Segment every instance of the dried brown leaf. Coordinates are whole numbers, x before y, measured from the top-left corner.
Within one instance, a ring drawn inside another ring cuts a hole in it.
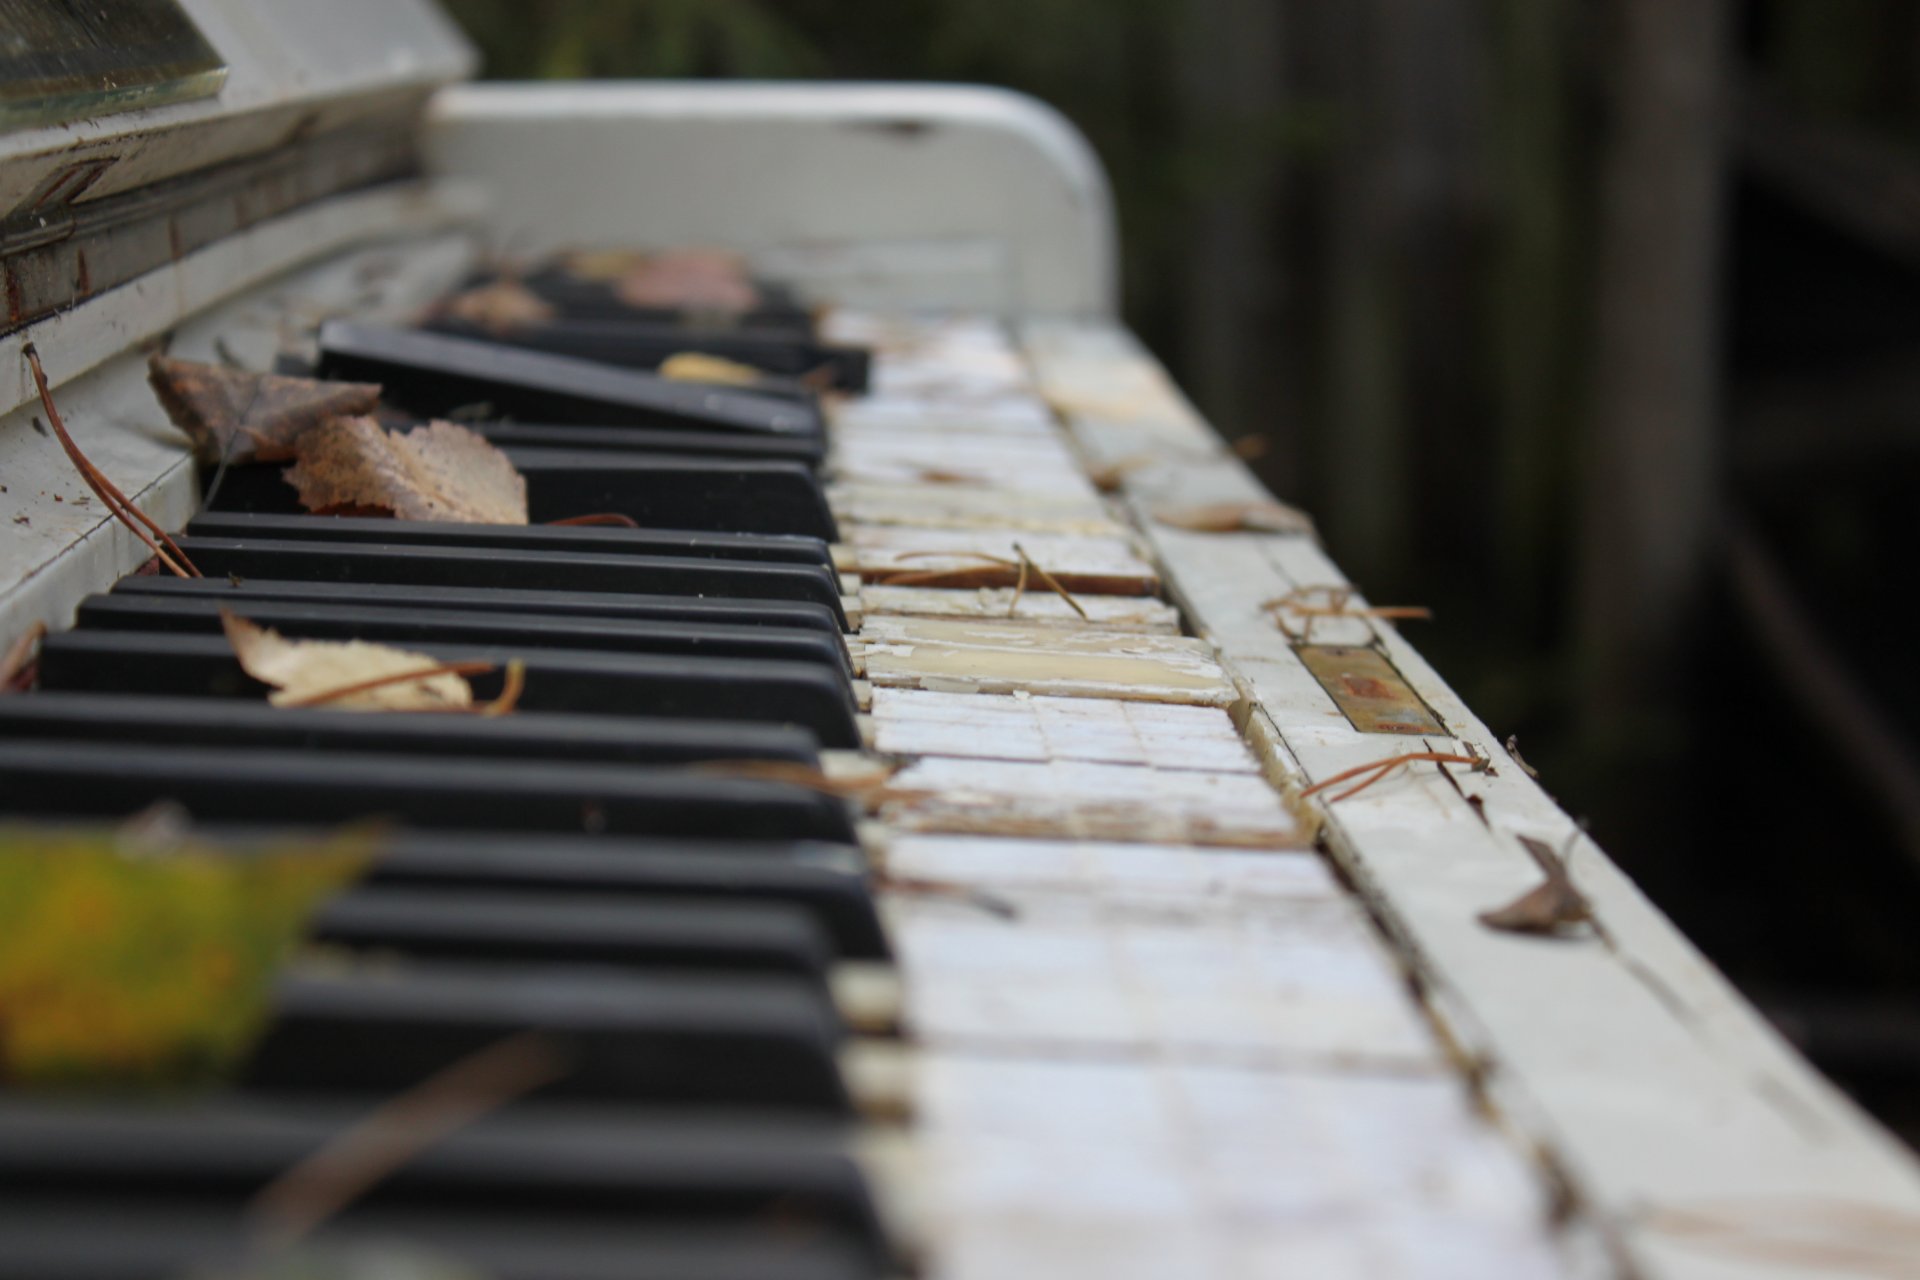
[[[404,520],[509,524],[528,524],[526,483],[503,453],[474,432],[455,424],[437,421],[404,434],[387,431],[369,417],[336,419],[299,438],[296,463],[283,474],[308,510],[322,513],[389,514]]]
[[[681,352],[668,357],[659,367],[659,374],[669,379],[742,386],[753,386],[762,380],[761,371],[743,363],[699,352]]]
[[[1480,914],[1478,919],[1488,927],[1503,931],[1541,935],[1557,934],[1565,928],[1592,921],[1591,903],[1573,883],[1562,858],[1550,846],[1533,837],[1523,835],[1518,837],[1546,875],[1543,882],[1506,905]]]
[[[206,463],[289,460],[295,456],[295,442],[305,432],[332,418],[371,413],[382,391],[378,384],[332,382],[236,370],[156,354],[149,360],[149,381],[171,420],[192,439],[196,456]]]
[[[440,314],[495,334],[506,334],[520,329],[536,327],[552,321],[556,314],[553,306],[517,281],[503,278],[488,284],[466,290],[445,300],[438,308]]]
[[[338,642],[288,639],[271,629],[260,626],[222,608],[222,627],[245,673],[275,689],[268,701],[277,706],[316,704],[351,710],[448,710],[469,708],[474,701],[470,684],[462,676],[444,671],[440,662],[430,656],[361,641]],[[404,679],[408,673],[437,672],[419,679]],[[374,681],[387,682],[332,696]]]
[[[15,692],[31,684],[33,668],[39,643],[48,634],[45,622],[36,620],[12,642],[0,656],[0,694]]]
[[[620,275],[613,284],[614,295],[631,307],[733,312],[748,310],[759,304],[760,294],[747,276],[744,263],[738,255],[718,250],[691,249],[649,255]]]
[[[647,256],[635,249],[573,251],[562,256],[558,264],[563,272],[577,280],[609,283],[639,268]]]
[[[1160,523],[1196,532],[1220,533],[1240,531],[1312,535],[1315,531],[1311,518],[1298,509],[1277,501],[1219,503],[1187,508],[1155,511],[1152,516]]]

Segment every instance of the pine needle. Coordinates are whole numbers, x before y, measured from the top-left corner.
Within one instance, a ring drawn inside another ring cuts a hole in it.
[[[1431,750],[1404,753],[1349,768],[1322,780],[1302,790],[1299,795],[1304,799],[1353,778],[1369,775],[1358,785],[1331,797],[1327,803],[1334,803],[1348,798],[1373,785],[1401,765],[1419,762],[1466,764],[1476,771],[1485,771],[1488,763],[1483,756],[1431,751]]]
[[[175,576],[188,577],[203,576],[165,530],[138,508],[80,449],[69,433],[59,413],[35,345],[29,341],[21,348],[31,371],[43,408],[63,449],[88,486],[114,516],[120,520]],[[151,538],[141,525],[152,532]]]
[[[1060,596],[1084,621],[1091,621],[1090,616],[1074,597],[1054,576],[1032,559],[1019,543],[1013,543],[1013,547],[1021,562],[1023,578],[1028,567],[1047,586]]]

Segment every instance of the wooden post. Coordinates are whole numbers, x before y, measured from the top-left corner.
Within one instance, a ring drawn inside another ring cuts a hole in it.
[[[1611,0],[1612,41],[1607,62],[1607,138],[1602,158],[1592,382],[1594,413],[1579,484],[1577,617],[1583,738],[1604,757],[1631,744],[1643,752],[1677,716],[1687,645],[1717,527],[1718,278],[1723,205],[1724,67],[1728,29],[1726,0]]]
[[[1227,434],[1266,433],[1275,449],[1261,470],[1285,492],[1298,482],[1294,434],[1276,419],[1275,407],[1285,393],[1282,370],[1272,353],[1278,338],[1281,155],[1275,153],[1275,138],[1284,107],[1281,8],[1269,0],[1192,0],[1182,27],[1182,102],[1202,168],[1185,233],[1182,314],[1184,382],[1212,421]]]

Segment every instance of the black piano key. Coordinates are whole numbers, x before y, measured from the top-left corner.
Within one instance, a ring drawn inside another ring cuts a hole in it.
[[[378,752],[435,756],[512,758],[604,764],[673,765],[715,761],[771,760],[818,766],[818,744],[810,733],[792,726],[679,719],[549,714],[520,711],[501,717],[394,712],[371,715],[345,714],[325,708],[281,708],[235,699],[40,691],[31,696],[0,699],[0,740],[32,738],[186,746],[283,748],[326,752]]]
[[[488,1280],[875,1280],[892,1272],[853,1243],[832,1234],[811,1235],[759,1224],[700,1230],[599,1222],[583,1225],[537,1218],[424,1211],[395,1214],[349,1209],[341,1222],[321,1228],[311,1242],[314,1248],[361,1263],[359,1274],[382,1274],[394,1256],[417,1259],[422,1251],[463,1264]],[[170,1280],[257,1275],[248,1224],[234,1211],[155,1209],[117,1199],[68,1197],[0,1207],[0,1280]]]
[[[846,622],[836,574],[814,566],[674,558],[480,550],[475,548],[394,546],[263,539],[217,539],[188,536],[176,540],[209,578],[267,579],[360,584],[682,596],[747,601],[788,601],[815,604],[829,609],[843,628]]]
[[[666,455],[625,455],[602,452],[514,447],[505,451],[528,482],[530,519],[542,523],[588,513],[614,512],[630,517],[643,527],[805,535],[838,542],[838,529],[818,478],[803,464],[785,461],[682,458]]]
[[[451,644],[435,641],[416,648],[443,662],[485,661],[495,665],[493,674],[468,677],[480,700],[498,696],[509,660],[523,661],[526,681],[518,705],[528,711],[705,719],[794,724],[811,731],[824,747],[857,748],[862,744],[854,705],[844,673],[821,664]],[[267,689],[244,674],[224,636],[87,630],[52,634],[42,643],[39,680],[42,688],[82,691],[178,694],[259,699]]]
[[[214,597],[244,614],[249,600],[409,606],[554,617],[579,617],[684,622],[699,625],[754,626],[801,628],[838,638],[844,633],[835,613],[824,605],[788,600],[735,600],[593,592],[498,589],[361,582],[294,581],[265,578],[177,578],[164,574],[123,577],[112,589],[112,594],[188,598]]]
[[[0,813],[60,818],[128,816],[163,801],[177,803],[197,818],[217,822],[331,824],[379,818],[412,827],[621,835],[853,841],[852,817],[844,802],[800,786],[732,777],[692,769],[375,754],[328,754],[285,749],[180,747],[158,752],[145,745],[0,738]]]
[[[763,535],[594,526],[510,525],[395,520],[382,518],[223,512],[204,512],[190,520],[186,532],[191,535],[233,539],[262,538],[268,539],[462,547],[479,549],[648,556],[812,565],[832,568],[830,545],[818,538],[787,535]]]
[[[810,982],[778,976],[625,973],[596,967],[469,965],[424,962],[401,964],[370,974],[295,970],[277,983],[270,1023],[245,1072],[243,1087],[267,1094],[393,1094],[508,1036],[530,1030],[552,1039],[569,1062],[569,1071],[537,1097],[779,1108],[842,1114],[851,1106],[835,1060],[842,1030],[827,995]]]
[[[886,1245],[859,1170],[846,1151],[846,1126],[838,1119],[765,1114],[676,1116],[645,1108],[515,1105],[485,1116],[425,1147],[349,1205],[345,1222],[427,1210],[563,1222],[584,1230],[610,1219],[630,1224],[743,1228],[776,1212],[796,1230],[836,1233],[880,1256]],[[265,1102],[228,1094],[158,1107],[108,1101],[0,1101],[0,1203],[71,1198],[76,1194],[135,1196],[183,1212],[233,1210],[364,1115],[352,1106]]]
[[[469,429],[502,449],[535,448],[677,455],[706,459],[787,460],[817,468],[825,459],[826,442],[820,437],[755,436],[668,428],[647,428],[493,422],[468,422]]]
[[[870,353],[861,348],[827,344],[790,332],[737,328],[725,331],[690,329],[684,325],[629,319],[563,317],[498,333],[449,317],[438,317],[423,327],[435,332],[643,370],[655,370],[671,356],[689,352],[719,357],[794,381],[810,374],[840,391],[865,392],[869,383]]]
[[[688,382],[576,358],[441,334],[335,320],[319,328],[319,373],[324,378],[382,384],[384,398],[422,416],[432,418],[475,403],[489,404],[497,415],[520,420],[622,426],[688,426],[702,429],[817,436],[825,429],[817,404],[708,384]]]
[[[361,883],[425,888],[453,892],[471,889],[509,891],[525,897],[591,895],[602,901],[671,901],[687,898],[720,901],[787,903],[807,910],[826,932],[839,956],[850,959],[884,959],[891,953],[869,888],[862,853],[853,846],[789,840],[750,841],[404,830],[382,836],[376,861]],[[194,836],[238,847],[263,847],[285,837],[286,831],[195,822]]]
[[[760,297],[755,306],[739,310],[636,306],[619,298],[611,282],[576,277],[559,268],[539,268],[518,278],[518,282],[555,307],[564,318],[609,320],[674,326],[690,335],[745,332],[777,334],[789,340],[812,340],[815,336],[814,314],[787,289],[763,282],[755,285]],[[469,284],[486,284],[490,279],[477,278]]]
[[[642,528],[802,536],[837,541],[837,528],[819,481],[806,464],[792,461],[514,447],[504,450],[527,482],[530,519],[537,524],[596,514],[626,515]],[[214,511],[301,514],[297,494],[277,464],[230,467],[206,504]]]
[[[610,965],[624,969],[786,973],[824,983],[832,947],[814,919],[801,908],[772,903],[719,903],[685,898],[672,903],[605,901],[578,895],[525,896],[496,891],[379,887],[349,889],[323,904],[309,921],[307,937],[316,944],[416,958]]]
[[[616,653],[723,657],[751,661],[771,660],[817,664],[851,676],[851,660],[842,638],[809,630],[580,618],[542,618],[519,615],[362,604],[258,601],[243,610],[248,620],[294,638],[340,640],[355,639],[404,646],[445,642],[549,649],[600,650]],[[222,628],[220,609],[233,603],[216,597],[170,598],[125,594],[87,597],[77,609],[79,628],[219,634]]]

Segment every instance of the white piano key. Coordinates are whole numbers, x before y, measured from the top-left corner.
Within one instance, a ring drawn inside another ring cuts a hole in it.
[[[1255,848],[1283,848],[1303,846],[1310,836],[1261,775],[1209,773],[1071,761],[1023,762],[926,757],[892,777],[878,816],[901,831],[1086,839]]]
[[[1216,772],[1255,773],[1260,767],[1225,711],[1210,707],[1075,697],[1011,696],[875,687],[873,707],[877,750],[887,755],[930,755],[1031,761],[1070,760]]]
[[[1189,637],[1036,626],[1003,620],[964,620],[876,617],[866,619],[853,650],[865,659],[868,679],[878,687],[923,688],[952,692],[1021,693],[1225,707],[1238,701],[1237,689],[1213,657],[1209,643]]]
[[[900,587],[865,584],[860,597],[866,615],[997,619],[1008,618],[1035,624],[1071,627],[1095,626],[1104,629],[1178,635],[1181,617],[1171,605],[1148,597],[1089,595],[1077,601],[1090,617],[1083,619],[1064,599],[1051,592],[1025,592],[1015,601],[1013,587],[975,588]]]

